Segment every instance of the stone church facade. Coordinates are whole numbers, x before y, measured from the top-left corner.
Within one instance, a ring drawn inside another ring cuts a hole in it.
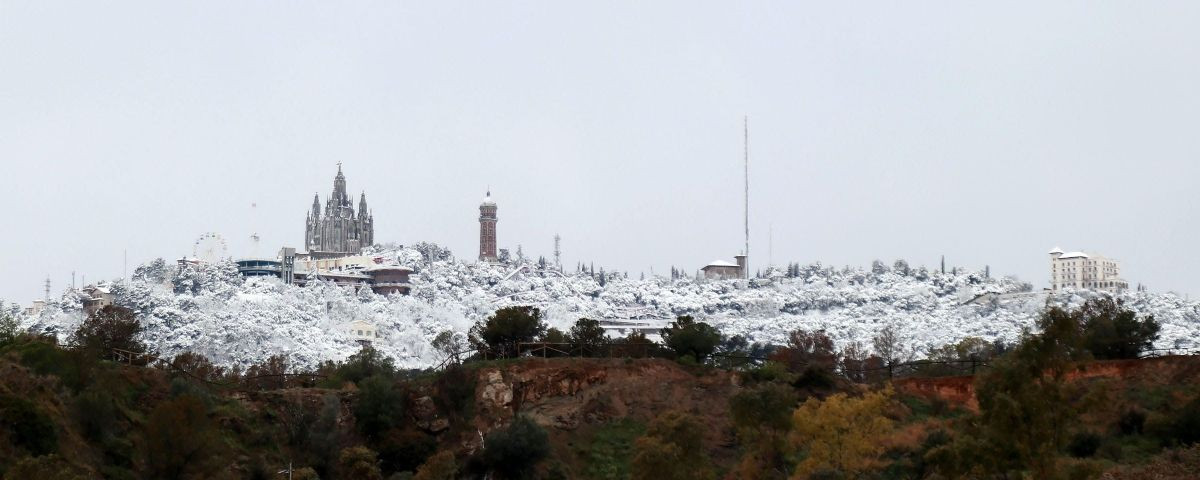
[[[309,253],[320,256],[328,256],[360,254],[365,246],[373,245],[373,217],[368,209],[364,191],[361,195],[357,211],[346,192],[346,182],[339,163],[334,183],[334,189],[322,212],[318,195],[314,194],[312,208],[306,219],[305,245]]]

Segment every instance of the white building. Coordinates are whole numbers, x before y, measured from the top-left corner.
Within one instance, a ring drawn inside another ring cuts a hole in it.
[[[1049,252],[1051,259],[1051,272],[1050,288],[1055,291],[1066,288],[1079,289],[1088,289],[1116,293],[1128,289],[1128,283],[1120,277],[1120,267],[1118,261],[1095,254],[1089,254],[1081,251],[1066,253],[1061,249],[1056,247]]]
[[[350,338],[361,344],[370,344],[379,337],[376,327],[372,324],[357,318],[346,326]]]

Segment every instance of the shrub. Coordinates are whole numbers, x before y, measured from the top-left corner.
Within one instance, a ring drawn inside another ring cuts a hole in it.
[[[1067,452],[1072,456],[1078,458],[1088,458],[1093,456],[1101,445],[1102,439],[1099,435],[1093,432],[1083,431],[1073,435],[1067,446]]]
[[[417,470],[412,480],[456,480],[458,469],[453,453],[448,451],[442,451],[432,456],[422,465]]]
[[[1187,445],[1200,442],[1200,397],[1196,397],[1181,408],[1171,414],[1169,424],[1165,429],[1163,438],[1168,444]]]
[[[379,449],[379,455],[382,471],[390,473],[395,472],[412,471],[425,462],[436,450],[437,445],[435,439],[429,435],[413,428],[400,429],[394,428],[384,434],[378,445]]]
[[[406,401],[405,395],[391,378],[378,375],[361,380],[359,387],[358,398],[353,408],[357,426],[362,433],[369,438],[373,438],[393,427],[399,425],[402,420]]]
[[[481,349],[485,348],[497,356],[508,357],[516,357],[519,343],[532,341],[546,331],[546,325],[541,319],[541,313],[539,309],[527,306],[520,307],[508,307],[497,310],[491,317],[474,325],[470,332],[471,341]]]
[[[491,432],[486,436],[483,449],[478,455],[480,466],[489,471],[499,474],[501,478],[513,479],[526,477],[550,452],[548,434],[528,417],[518,416],[508,427]]]
[[[471,370],[461,365],[452,364],[438,374],[433,383],[435,404],[452,418],[460,419],[469,417],[471,408],[473,404],[476,382]]]
[[[735,425],[740,429],[747,429],[756,430],[762,428],[782,432],[789,429],[791,420],[791,412],[796,406],[797,397],[794,391],[786,386],[775,384],[765,384],[741,391],[730,399],[731,416]]]
[[[721,342],[722,336],[714,327],[702,322],[696,322],[691,316],[680,316],[665,329],[661,329],[662,342],[679,357],[689,357],[699,363],[704,362],[716,349]]]
[[[1134,407],[1126,410],[1120,417],[1117,422],[1117,428],[1121,435],[1131,435],[1140,434],[1143,432],[1146,420],[1146,413],[1140,409]]]
[[[93,386],[85,390],[75,397],[75,416],[85,437],[94,441],[100,441],[110,434],[117,420],[117,406],[109,390]]]
[[[54,453],[58,447],[58,438],[55,426],[48,416],[34,403],[26,399],[3,394],[0,398],[0,425],[8,430],[10,441],[15,445],[27,451],[33,456],[39,456]]]
[[[59,455],[53,454],[35,457],[27,457],[18,462],[6,471],[2,477],[6,480],[25,480],[29,479],[46,480],[82,480],[91,478],[83,469],[71,464]]]
[[[164,401],[151,412],[144,429],[144,452],[146,472],[150,478],[180,478],[185,476],[203,478],[219,467],[219,460],[215,457],[219,450],[219,443],[214,426],[207,415],[207,409],[202,401],[192,396],[186,395]]]
[[[392,359],[385,356],[377,350],[369,346],[364,346],[361,350],[348,358],[343,362],[337,364],[332,368],[333,372],[327,373],[332,380],[332,386],[339,387],[346,382],[352,382],[356,384],[371,376],[393,376],[396,370]]]
[[[339,453],[338,467],[340,474],[340,478],[344,478],[360,480],[382,480],[383,477],[378,465],[375,452],[365,447],[359,446],[344,449]]]
[[[682,412],[672,411],[659,416],[648,427],[645,435],[636,440],[630,472],[631,480],[701,480],[713,478],[715,475],[703,442],[703,436],[706,428],[699,420]]]

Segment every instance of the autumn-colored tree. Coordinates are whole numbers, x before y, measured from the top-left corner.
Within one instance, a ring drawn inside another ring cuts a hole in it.
[[[631,480],[702,480],[715,477],[702,437],[707,428],[697,419],[683,412],[673,411],[659,416],[648,427],[646,433],[635,441],[635,453],[630,466]]]
[[[804,452],[804,458],[798,465],[793,478],[804,478],[818,471],[835,471],[847,477],[854,477],[873,468],[884,447],[878,439],[893,429],[893,421],[883,415],[893,394],[890,386],[883,390],[868,393],[860,397],[850,397],[843,393],[836,394],[822,400],[810,398],[794,412],[791,444]]]
[[[340,474],[340,478],[344,478],[360,480],[382,480],[382,474],[379,467],[375,452],[365,447],[360,446],[344,448],[339,455],[338,466]]]
[[[453,480],[457,479],[458,467],[452,452],[448,451],[442,451],[432,456],[423,464],[418,468],[412,480]]]
[[[813,331],[797,330],[790,333],[787,345],[776,350],[770,359],[785,365],[790,372],[802,372],[810,368],[818,369],[824,371],[832,371],[837,364],[837,354],[832,339],[822,330]]]

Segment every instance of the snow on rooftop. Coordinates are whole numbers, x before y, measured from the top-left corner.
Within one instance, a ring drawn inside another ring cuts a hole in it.
[[[1051,251],[1047,252],[1052,255],[1055,254],[1063,254],[1064,252],[1061,248],[1056,246]]]
[[[719,260],[714,260],[707,265],[707,267],[737,267],[738,265],[734,263],[723,260],[717,259]]]
[[[1059,257],[1061,259],[1084,258],[1089,258],[1089,255],[1085,253],[1080,251],[1075,251],[1077,252],[1072,252],[1064,254]]]

